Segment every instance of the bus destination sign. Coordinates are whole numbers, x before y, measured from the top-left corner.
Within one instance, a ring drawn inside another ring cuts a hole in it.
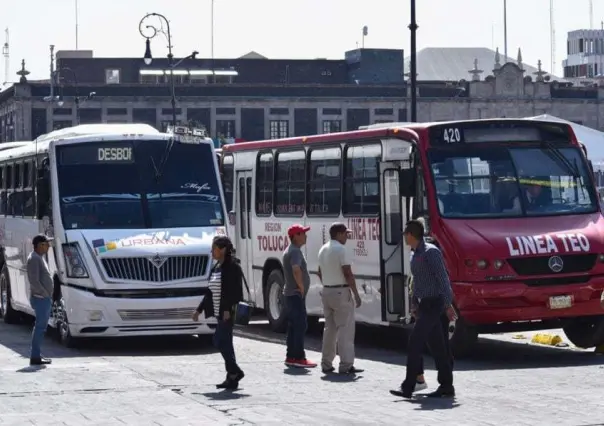
[[[526,120],[507,120],[503,121],[485,121],[450,123],[431,127],[429,131],[431,145],[443,145],[479,143],[532,142],[571,143],[570,126],[564,123],[530,121]]]
[[[118,142],[118,143],[85,144],[60,147],[59,161],[62,165],[103,164],[129,164],[134,162],[134,156],[133,147],[131,143]]]

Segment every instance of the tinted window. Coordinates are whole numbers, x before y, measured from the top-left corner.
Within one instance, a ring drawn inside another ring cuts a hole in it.
[[[259,153],[256,170],[256,211],[257,215],[271,215],[273,208],[274,163],[273,156],[271,152]]]
[[[284,215],[293,215],[298,216],[303,214],[305,209],[305,150],[284,152],[277,153],[276,197],[275,204],[275,214]]]
[[[345,169],[343,214],[379,214],[379,180],[378,165],[381,154],[381,145],[377,144],[366,145],[350,146],[346,148],[345,155]]]
[[[210,145],[175,142],[169,146],[167,141],[108,142],[57,147],[60,204],[64,225],[68,229],[153,228],[164,228],[222,226],[224,221],[214,157]]]
[[[223,157],[222,172],[222,178],[223,190],[225,197],[225,202],[228,213],[233,209],[233,198],[234,164],[233,155],[226,155]]]
[[[314,149],[310,152],[308,194],[308,208],[307,210],[309,215],[336,215],[340,213],[341,195],[341,148]]]

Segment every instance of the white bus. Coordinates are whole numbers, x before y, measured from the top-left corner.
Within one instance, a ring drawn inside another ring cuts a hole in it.
[[[191,321],[192,312],[209,292],[207,285],[213,236],[226,233],[223,197],[213,143],[209,138],[188,139],[160,132],[146,124],[92,124],[57,130],[28,143],[0,152],[0,269],[0,312],[6,323],[18,322],[23,314],[32,315],[25,264],[34,235],[44,233],[55,238],[47,259],[56,284],[50,326],[57,329],[60,342],[70,347],[81,337],[97,337],[176,334],[212,334],[216,320],[212,318],[196,323]]]

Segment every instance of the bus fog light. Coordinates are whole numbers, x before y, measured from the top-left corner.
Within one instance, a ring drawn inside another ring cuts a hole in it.
[[[98,310],[91,310],[93,311],[88,311],[88,317],[90,321],[98,321],[102,320],[103,316],[103,315],[102,311]]]
[[[483,259],[481,259],[476,262],[476,266],[480,269],[486,269],[486,268],[488,265],[487,261]]]
[[[599,254],[598,258],[601,263],[604,263],[604,254]]]
[[[496,270],[497,269],[501,269],[504,263],[502,260],[496,259],[493,264]]]
[[[82,267],[78,266],[74,266],[72,270],[73,270],[74,275],[78,276],[82,276],[85,275],[85,271]]]

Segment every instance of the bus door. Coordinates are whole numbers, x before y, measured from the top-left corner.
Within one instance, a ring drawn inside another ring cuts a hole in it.
[[[408,278],[410,274],[409,260],[410,251],[404,242],[402,234],[403,228],[407,220],[407,201],[402,196],[400,190],[401,167],[399,162],[380,162],[380,193],[381,199],[380,222],[380,266],[382,305],[382,321],[399,322],[409,320],[410,315]]]
[[[236,255],[241,261],[241,265],[249,286],[252,293],[251,298],[255,299],[255,292],[252,266],[253,262],[251,214],[252,196],[252,170],[236,171],[235,187],[236,201],[234,209],[236,213],[235,230],[236,239],[235,243],[236,251]],[[244,298],[247,298],[246,290],[244,288]]]

